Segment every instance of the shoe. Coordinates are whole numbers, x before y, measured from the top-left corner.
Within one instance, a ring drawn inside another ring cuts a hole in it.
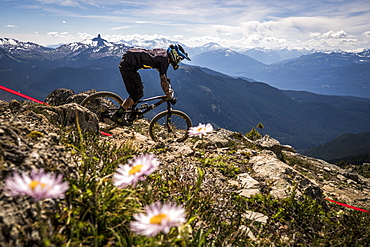
[[[110,121],[111,120],[115,122],[119,122],[118,123],[122,121],[122,117],[124,112],[125,112],[125,109],[121,107],[110,117]]]
[[[132,112],[131,110],[126,110],[123,108],[119,108],[109,119],[117,123],[121,126],[130,126],[132,125],[134,120],[135,120],[135,116]]]
[[[129,111],[130,112],[125,112],[123,116],[120,120],[121,120],[119,124],[122,126],[130,126],[132,125],[134,120],[135,120],[135,114],[134,116],[133,112]]]

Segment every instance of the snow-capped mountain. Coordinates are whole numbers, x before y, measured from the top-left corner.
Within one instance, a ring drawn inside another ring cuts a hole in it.
[[[52,49],[30,42],[24,42],[9,38],[0,38],[0,47],[8,52],[15,54],[21,53],[24,52],[32,52],[30,51],[37,52],[48,52],[52,50]]]
[[[314,50],[302,49],[290,49],[286,48],[278,49],[272,49],[260,47],[256,47],[256,48],[247,49],[247,50],[241,52],[241,53],[249,56],[257,60],[266,64],[271,64],[283,61],[284,60],[292,59],[297,58],[303,55],[306,55],[314,53],[319,51]]]
[[[208,43],[201,46],[193,47],[187,47],[186,50],[191,56],[192,57],[193,57],[199,54],[206,52],[213,51],[225,48],[216,43]]]
[[[150,40],[146,39],[141,36],[134,36],[130,39],[125,40],[121,40],[118,42],[110,42],[102,38],[99,34],[96,38],[88,39],[78,42],[74,42],[51,47],[44,47],[35,43],[18,41],[14,39],[0,38],[0,47],[9,52],[14,53],[22,50],[38,52],[46,54],[52,53],[52,55],[61,58],[74,56],[84,52],[86,49],[96,54],[99,53],[105,54],[105,56],[115,56],[120,57],[124,51],[130,47],[141,47],[149,49],[156,48],[165,48],[172,44],[181,44],[185,49],[191,58],[202,53],[219,50],[225,48],[216,43],[208,43],[204,45],[195,47],[191,47],[177,40],[171,40],[163,38],[151,39]],[[230,48],[233,50],[248,56],[266,64],[269,64],[281,61],[287,59],[296,58],[302,55],[313,53],[313,51],[288,49],[276,49],[276,50],[261,48],[255,48],[244,51],[240,51],[236,48]]]
[[[208,51],[195,56],[192,60],[191,64],[207,68],[223,73],[233,76],[238,76],[248,74],[251,69],[256,69],[260,67],[264,66],[264,64],[246,55],[242,54],[230,49],[224,48],[221,49]]]
[[[109,42],[101,37],[99,33],[98,37],[91,39],[86,39],[82,41],[78,42],[74,42],[66,44],[60,46],[55,49],[45,47],[34,43],[28,42],[22,42],[14,39],[4,38],[0,38],[0,47],[11,54],[18,54],[22,55],[25,52],[32,52],[36,54],[40,55],[44,58],[51,58],[52,60],[59,59],[66,59],[78,56],[86,56],[92,59],[112,56],[115,57],[121,57],[124,52],[130,47],[125,45],[122,43],[118,43]]]
[[[122,43],[118,43],[109,42],[101,37],[99,33],[98,37],[91,39],[86,39],[80,42],[75,42],[63,45],[59,47],[52,51],[53,54],[58,55],[62,57],[73,57],[81,55],[85,55],[92,59],[95,58],[109,57],[110,56],[117,57],[121,57],[126,50],[131,47],[126,45]]]

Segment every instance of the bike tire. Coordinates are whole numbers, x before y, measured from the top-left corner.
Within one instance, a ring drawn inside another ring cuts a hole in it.
[[[118,95],[114,93],[106,91],[101,91],[103,92],[98,92],[90,95],[83,100],[80,104],[81,105],[87,108],[92,112],[96,114],[100,122],[99,125],[100,130],[107,131],[112,129],[118,126],[118,124],[110,120],[109,117],[110,116],[119,109],[123,102],[123,99]]]
[[[167,129],[167,120],[170,115],[168,111],[164,111],[157,114],[151,121],[149,127],[149,134],[152,139],[157,142],[160,141],[171,141],[180,142],[185,141],[188,137],[188,129],[192,126],[192,122],[190,118],[186,113],[176,110],[171,110],[170,126]]]

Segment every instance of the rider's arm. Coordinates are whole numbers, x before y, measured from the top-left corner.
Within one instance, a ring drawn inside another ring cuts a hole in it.
[[[162,74],[164,75],[160,75],[160,79],[161,85],[163,91],[169,99],[172,99],[172,93],[170,87],[169,80],[166,76],[166,75]]]

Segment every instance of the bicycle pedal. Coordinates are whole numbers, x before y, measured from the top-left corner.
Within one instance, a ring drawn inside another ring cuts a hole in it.
[[[121,126],[132,126],[133,125],[133,121],[126,120],[122,119],[122,121],[118,124]]]

